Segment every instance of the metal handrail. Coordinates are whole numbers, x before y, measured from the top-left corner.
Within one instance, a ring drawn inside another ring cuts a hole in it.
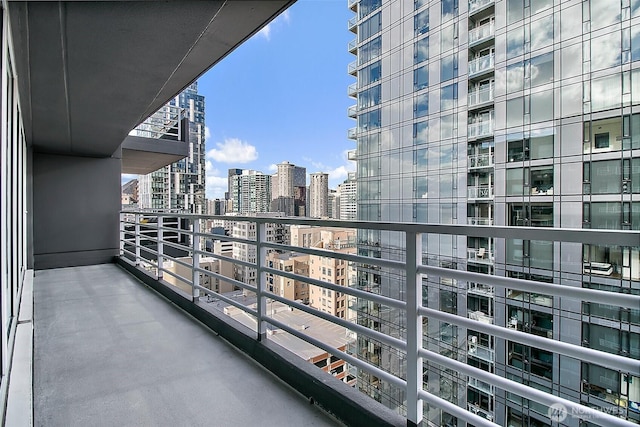
[[[555,340],[502,326],[471,319],[463,314],[451,314],[422,306],[422,275],[431,275],[483,284],[487,283],[496,288],[513,289],[578,300],[594,301],[633,309],[640,306],[640,296],[567,286],[425,265],[421,253],[422,235],[429,233],[500,239],[524,239],[640,247],[640,233],[619,230],[596,230],[399,223],[391,222],[345,221],[274,217],[232,217],[134,211],[122,212],[120,233],[122,258],[141,268],[141,264],[154,264],[158,279],[162,279],[163,272],[176,276],[163,267],[163,259],[170,259],[192,269],[192,276],[179,279],[192,286],[194,303],[201,294],[211,295],[257,318],[257,340],[267,339],[266,324],[271,324],[337,356],[349,363],[405,390],[407,394],[407,418],[416,424],[422,420],[422,404],[426,403],[440,407],[453,415],[477,425],[496,425],[485,417],[446,401],[422,389],[422,359],[471,377],[468,381],[518,394],[542,405],[560,403],[569,409],[591,416],[590,421],[600,425],[631,426],[629,422],[613,416],[440,355],[422,347],[422,318],[427,317],[507,340],[541,348],[569,357],[635,374],[640,371],[640,362],[630,358]],[[407,319],[406,338],[398,338],[331,315],[267,291],[265,286],[267,274],[282,276],[404,311]],[[264,262],[268,250],[292,250],[302,253],[345,260],[355,264],[403,271],[406,281],[406,293],[402,300],[391,298],[353,287],[345,287],[291,272],[287,272],[268,267]],[[292,224],[370,230],[400,231],[405,234],[405,260],[393,260],[338,253],[316,248],[297,247],[268,241],[265,226],[270,223],[288,225]],[[266,299],[272,299],[388,345],[407,355],[407,380],[319,341],[303,332],[267,315]],[[198,284],[200,274],[224,280],[224,276],[200,268],[196,259],[200,255],[217,256],[201,251],[200,241],[208,237],[225,239],[256,247],[256,263],[237,260],[232,261],[257,270],[257,286],[241,285],[257,294],[258,309],[244,306]],[[256,228],[256,240],[214,235],[200,231],[200,222],[206,219],[221,219],[253,223]],[[164,245],[189,251],[195,257],[192,265],[164,254]],[[165,231],[187,236],[189,244],[166,240]],[[157,243],[157,251],[142,245],[142,238]],[[156,255],[155,261],[142,258],[141,249]],[[163,221],[177,218],[177,228],[169,227]],[[156,218],[156,223],[144,223],[141,218]],[[151,229],[157,236],[144,235]],[[179,228],[186,224],[188,229]]]

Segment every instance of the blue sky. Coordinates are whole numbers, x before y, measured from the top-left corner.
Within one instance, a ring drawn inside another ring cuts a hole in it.
[[[307,173],[325,172],[330,174],[330,187],[334,188],[346,178],[347,171],[355,171],[355,164],[346,160],[346,151],[355,149],[355,142],[346,137],[348,128],[355,126],[353,119],[348,118],[346,109],[356,101],[347,96],[347,86],[356,80],[347,71],[347,64],[356,58],[347,52],[347,43],[356,36],[347,30],[347,21],[354,14],[347,7],[347,0],[298,0],[293,6],[233,52],[199,79],[199,93],[205,95],[205,119],[207,131],[207,198],[223,197],[227,184],[227,168],[253,169],[273,174],[275,164],[287,161],[307,168]]]

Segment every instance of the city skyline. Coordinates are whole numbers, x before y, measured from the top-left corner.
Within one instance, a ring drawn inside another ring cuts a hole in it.
[[[345,23],[349,16],[342,0],[300,0],[197,80],[199,93],[207,99],[205,122],[207,157],[207,186],[206,195],[208,199],[223,198],[227,187],[227,170],[231,168],[252,169],[268,174],[276,173],[277,164],[287,161],[306,168],[308,174],[320,172],[329,173],[329,188],[335,188],[347,178],[348,172],[355,172],[355,163],[347,159],[347,151],[355,149],[355,144],[347,138],[347,131],[354,123],[345,113],[352,103],[347,94],[346,87],[350,77],[345,73],[350,57],[345,48],[352,37]],[[308,85],[308,70],[313,70],[315,85]],[[123,175],[122,184],[138,176]]]

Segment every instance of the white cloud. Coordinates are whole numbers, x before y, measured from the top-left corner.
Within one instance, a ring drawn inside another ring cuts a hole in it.
[[[224,198],[224,194],[228,189],[228,177],[213,176],[208,174],[206,178],[206,197],[209,199]]]
[[[264,38],[268,41],[270,40],[272,31],[274,27],[278,27],[283,22],[289,24],[291,20],[291,16],[290,15],[289,10],[285,10],[282,14],[265,26],[257,33],[258,36],[262,36]]]
[[[276,164],[270,164],[267,169],[269,170],[267,171],[273,172],[277,172],[277,168],[278,169]]]
[[[215,144],[217,148],[212,149],[207,152],[207,157],[222,163],[232,163],[241,164],[250,162],[255,160],[259,157],[255,147],[246,142],[236,138],[227,138],[224,142]]]

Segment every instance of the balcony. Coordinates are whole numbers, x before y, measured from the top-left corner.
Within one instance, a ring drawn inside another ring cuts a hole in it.
[[[358,90],[357,86],[357,83],[353,83],[348,86],[347,91],[348,96],[353,98],[357,97]]]
[[[357,74],[357,60],[354,61],[348,64],[348,73],[351,75],[356,76]]]
[[[468,139],[474,139],[492,137],[494,130],[494,125],[493,120],[485,120],[487,121],[482,121],[468,124],[468,134],[467,132]]]
[[[494,102],[494,85],[492,82],[488,87],[471,91],[468,94],[468,106],[470,109],[477,108],[488,105]]]
[[[469,14],[471,15],[486,9],[494,4],[494,0],[469,0]]]
[[[357,116],[357,105],[353,105],[349,107],[348,107],[347,111],[348,117],[353,118],[355,119]]]
[[[467,198],[471,201],[478,201],[487,200],[485,201],[493,200],[494,196],[493,191],[493,185],[478,185],[476,186],[471,186],[467,187],[468,193]]]
[[[350,161],[356,161],[357,159],[357,150],[349,150],[347,153],[347,159]],[[354,181],[355,180],[355,176],[353,176]],[[348,177],[351,179],[351,176]]]
[[[492,412],[486,410],[477,405],[470,403],[468,403],[468,409],[469,411],[482,417],[491,422],[491,420],[492,422],[494,417]]]
[[[470,78],[480,76],[493,71],[494,67],[495,55],[494,53],[488,55],[482,56],[478,58],[470,60],[468,64],[468,74]]]
[[[468,166],[469,170],[474,170],[485,169],[494,167],[494,154],[479,154],[477,155],[472,155],[468,156]]]
[[[353,33],[357,34],[357,25],[358,19],[357,15],[355,16],[354,16],[348,20],[348,30],[352,32]]]
[[[353,12],[357,12],[357,6],[360,0],[348,0],[348,5],[349,9],[353,11]]]
[[[489,23],[469,30],[468,37],[468,42],[470,46],[478,45],[479,44],[494,37],[495,31],[495,26],[493,21]]]
[[[271,268],[258,261],[244,264],[256,270],[258,278],[271,274],[307,282],[331,291],[344,293],[352,302],[349,306],[368,312],[373,307],[387,307],[386,311],[398,311],[415,320],[408,323],[407,339],[400,341],[373,329],[373,321],[367,326],[341,319],[268,291],[261,280],[254,285],[232,280],[235,285],[255,295],[256,305],[246,306],[201,286],[192,271],[215,276],[196,267],[184,276],[185,290],[183,306],[201,305],[203,295],[211,297],[254,320],[246,324],[256,336],[268,341],[275,337],[269,331],[273,328],[311,343],[351,365],[350,369],[369,373],[381,381],[392,383],[406,390],[415,390],[416,407],[413,418],[411,412],[413,405],[408,406],[408,416],[419,421],[422,412],[420,402],[427,401],[434,404],[446,404],[422,389],[422,359],[468,376],[468,386],[488,395],[494,395],[496,388],[520,395],[547,406],[555,402],[572,405],[580,411],[589,410],[578,405],[422,348],[422,330],[423,318],[436,320],[493,336],[497,340],[508,340],[558,353],[582,361],[599,364],[615,363],[623,372],[636,370],[637,361],[622,356],[591,350],[587,353],[583,347],[557,342],[550,336],[493,324],[493,317],[480,310],[470,312],[464,317],[439,311],[422,305],[422,294],[418,291],[422,284],[421,274],[434,274],[469,281],[468,294],[493,294],[495,288],[535,291],[570,299],[590,300],[594,298],[617,306],[636,307],[640,302],[640,296],[600,291],[505,277],[491,276],[491,285],[483,285],[487,280],[487,275],[469,271],[451,270],[425,265],[345,254],[310,248],[301,248],[264,240],[267,235],[259,230],[257,240],[228,239],[267,249],[291,250],[333,258],[364,265],[403,270],[415,288],[409,285],[403,299],[399,300],[368,292],[362,287],[346,287]],[[417,373],[406,381],[375,366],[378,354],[367,362],[313,338],[306,329],[282,322],[269,309],[269,300],[336,324],[351,331],[351,335],[381,341],[402,352],[413,346],[418,357],[412,357],[413,351],[407,354],[407,370]],[[407,252],[418,251],[422,233],[451,234],[494,240],[502,239],[506,232],[509,238],[539,239],[542,231],[545,238],[584,242],[596,241],[638,246],[640,238],[637,234],[620,231],[565,230],[558,229],[533,230],[522,227],[488,227],[458,226],[453,230],[449,226],[404,224],[393,223],[393,231],[404,233]],[[122,253],[119,262],[128,270],[149,283],[170,272],[163,265],[173,258],[162,251],[148,250],[150,257],[146,258],[141,254],[143,227],[155,228],[157,232],[145,247],[162,247],[164,221],[140,223],[141,213],[123,214],[122,231]],[[182,225],[185,237],[182,249],[192,254],[205,253],[198,249],[199,239],[207,237],[208,233],[199,233],[201,216],[183,216]],[[471,335],[467,345],[468,356],[495,364],[494,350],[479,344]],[[315,225],[331,227],[361,227],[368,230],[387,230],[390,225],[372,222],[362,223],[317,220]],[[236,217],[237,221],[253,223],[258,230],[264,229],[267,223],[295,224],[308,219]],[[466,406],[458,409],[447,406],[447,411],[476,425],[483,425],[479,418],[487,419],[484,415],[470,410]],[[470,249],[468,257],[480,262],[493,259],[493,254],[482,248]],[[628,425],[623,421],[612,417],[598,420],[602,425]],[[565,264],[564,268],[580,268],[579,258],[575,267]]]
[[[489,363],[495,363],[495,351],[488,347],[478,344],[476,336],[471,336],[468,342],[467,355],[483,360]]]
[[[357,128],[355,127],[353,127],[348,129],[347,136],[348,139],[356,140],[357,138]]]
[[[259,280],[273,274],[307,282],[367,303],[355,307],[380,307],[403,312],[410,320],[405,341],[268,292],[264,279],[251,286],[200,267],[200,258],[212,254],[203,250],[200,242],[211,235],[199,231],[206,220],[220,217],[132,212],[123,212],[121,219],[121,254],[116,265],[109,264],[39,271],[34,280],[35,327],[34,402],[36,425],[42,420],[55,424],[68,425],[95,417],[95,408],[100,408],[101,420],[114,425],[137,417],[147,424],[161,424],[168,419],[177,419],[188,425],[207,424],[214,414],[224,413],[231,425],[240,423],[285,425],[298,424],[335,425],[335,421],[317,410],[228,347],[232,345],[257,357],[284,380],[308,388],[302,394],[321,397],[316,384],[327,384],[331,392],[330,401],[350,402],[357,390],[276,344],[282,334],[332,355],[330,367],[349,365],[345,372],[361,370],[414,394],[415,410],[408,406],[409,418],[421,420],[421,402],[428,401],[477,426],[491,414],[468,406],[454,408],[422,388],[422,360],[468,376],[468,386],[492,397],[497,388],[547,406],[557,402],[592,416],[599,425],[632,425],[622,420],[422,348],[422,323],[428,318],[491,335],[497,340],[509,340],[564,355],[567,359],[615,367],[623,372],[637,372],[637,360],[557,341],[550,336],[491,324],[494,320],[482,311],[470,312],[467,318],[422,306],[422,274],[448,275],[469,282],[468,293],[488,294],[495,288],[539,292],[569,300],[592,301],[632,309],[640,305],[640,296],[573,287],[491,275],[491,286],[481,284],[488,280],[485,274],[414,264],[270,242],[265,231],[265,223],[304,224],[309,219],[236,217],[237,221],[253,223],[257,230],[257,240],[229,237],[225,239],[266,249],[291,250],[362,264],[403,270],[409,285],[402,301],[268,267],[259,260],[241,264],[256,270]],[[406,381],[315,337],[309,327],[299,327],[277,315],[296,311],[350,331],[341,337],[368,337],[385,343],[401,353],[407,352],[407,369],[415,374]],[[313,223],[321,226],[392,230],[404,233],[407,251],[416,254],[423,234],[455,234],[497,240],[508,228],[403,224],[389,224],[318,220]],[[544,237],[560,241],[640,246],[639,235],[622,231],[546,229],[542,231],[518,227],[508,229],[508,237],[528,239]],[[206,276],[226,280],[254,295],[252,305],[211,290],[200,280]],[[495,364],[495,352],[469,336],[466,355]],[[352,424],[377,416],[358,406],[349,406]],[[199,261],[181,262],[186,270],[180,275],[168,265],[179,261],[176,254],[196,256]],[[272,411],[271,401],[261,398],[266,389],[274,399],[288,402],[287,411]],[[380,417],[397,426],[398,417],[371,401]],[[209,333],[193,317],[214,330],[224,341]],[[184,282],[178,287],[167,280],[172,276]],[[349,426],[348,414],[340,413],[339,418]],[[184,406],[181,394],[189,397],[189,404]],[[480,249],[474,251],[474,258],[481,258]],[[131,405],[131,396],[135,396],[137,405]],[[290,308],[273,310],[273,305]]]
[[[468,217],[467,220],[467,224],[472,225],[480,225],[489,226],[493,225],[493,221],[494,222],[492,218],[484,217]]]
[[[494,254],[490,251],[486,250],[486,248],[467,248],[467,261],[478,264],[483,264],[492,265],[494,262]]]
[[[348,52],[352,54],[357,55],[357,38],[352,40],[348,43]]]

